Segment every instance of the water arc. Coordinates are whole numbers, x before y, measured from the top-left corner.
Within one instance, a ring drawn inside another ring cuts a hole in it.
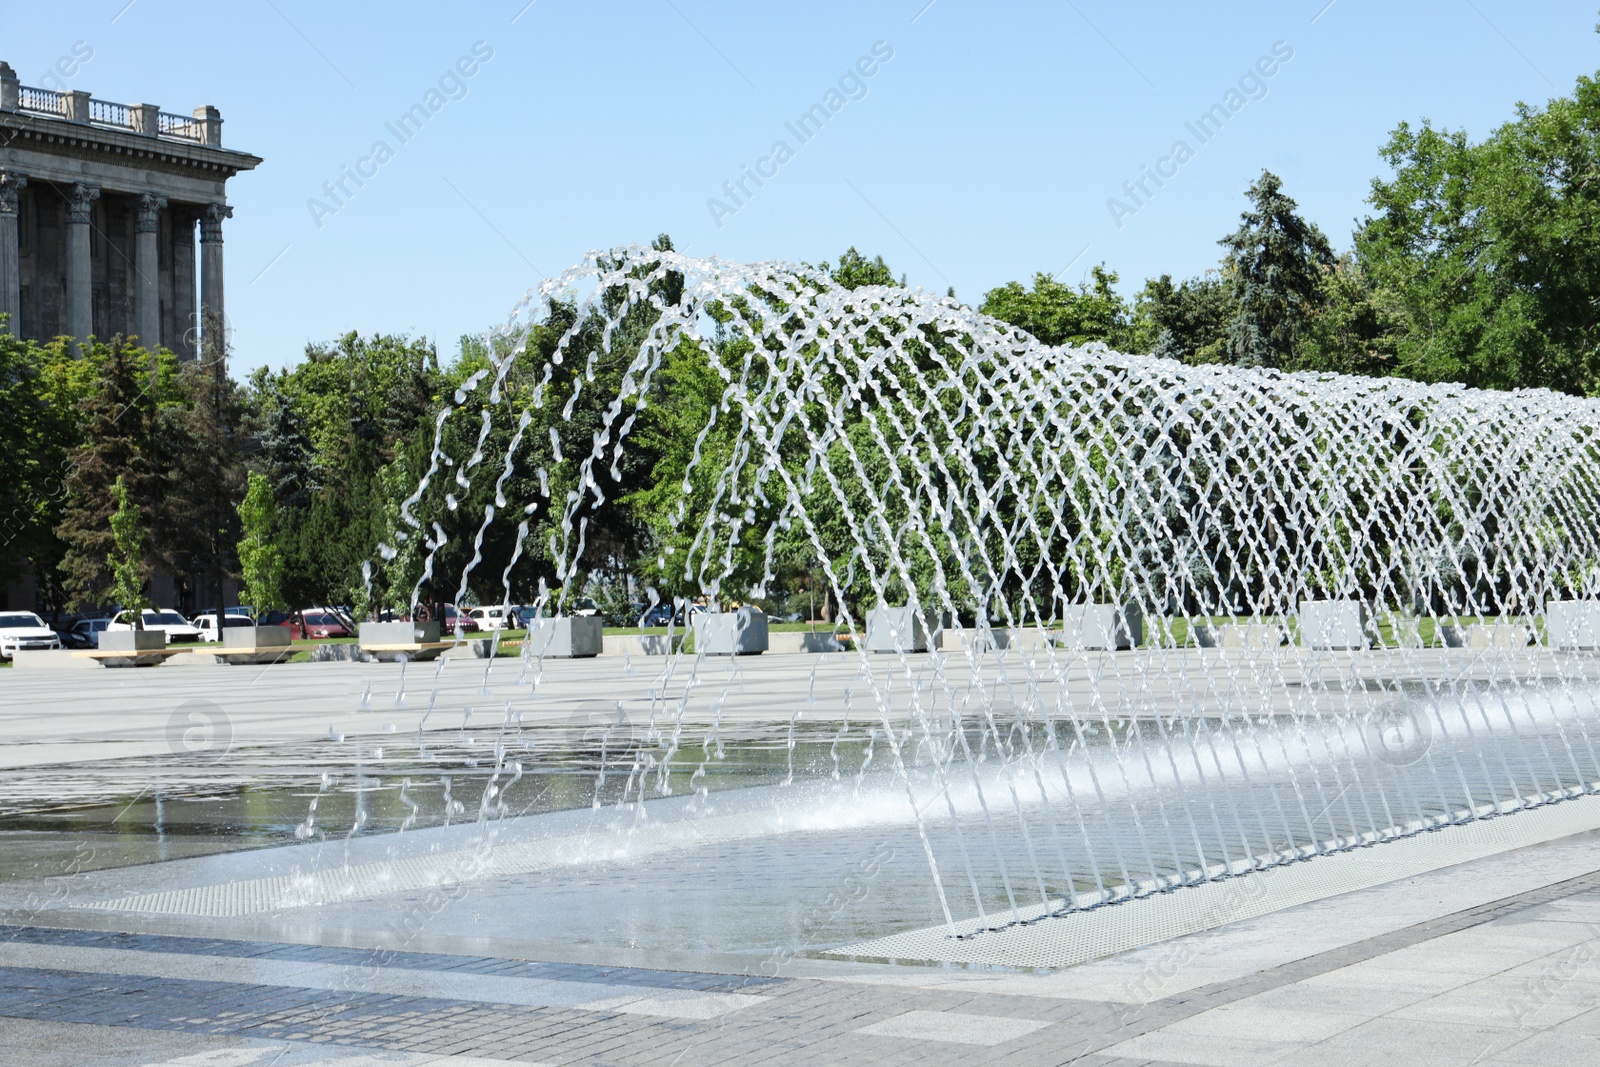
[[[894,286],[844,289],[815,269],[783,263],[740,264],[633,246],[597,254],[530,293],[489,340],[486,362],[440,409],[427,467],[366,574],[418,599],[438,579],[517,602],[537,558],[537,603],[554,614],[567,610],[585,578],[616,564],[615,508],[648,507],[644,580],[653,599],[760,601],[798,574],[817,575],[863,666],[865,710],[842,722],[897,799],[873,795],[875,818],[913,825],[947,922],[977,916],[981,932],[1282,866],[1591,794],[1600,786],[1592,623],[1557,631],[1555,613],[1587,620],[1600,593],[1600,402],[1537,391],[1490,393],[1450,385],[1199,366],[1090,348],[1054,348],[946,298]],[[703,773],[722,745],[718,690],[737,679],[710,682],[652,710],[646,741],[625,753],[628,796],[704,795]],[[888,654],[867,650],[867,611],[878,605],[909,608]],[[710,678],[703,651],[670,655],[663,670]],[[946,643],[924,670],[913,631],[921,626]],[[673,775],[674,757],[703,751],[698,773]],[[777,712],[791,724],[806,695]]]

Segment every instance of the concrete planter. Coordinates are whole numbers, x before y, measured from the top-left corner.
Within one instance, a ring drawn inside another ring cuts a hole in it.
[[[403,660],[428,660],[436,658],[443,649],[420,647],[439,643],[440,623],[435,622],[364,622],[360,624],[358,642],[364,658],[385,662],[397,662]]]
[[[1278,648],[1286,643],[1287,635],[1281,627],[1268,624],[1230,624],[1222,625],[1196,624],[1193,631],[1196,642],[1201,648],[1216,648],[1260,651]]]
[[[164,664],[167,644],[166,634],[162,631],[140,630],[102,631],[97,648],[102,652],[129,653],[125,656],[101,658],[100,662],[108,667],[148,666]],[[155,654],[149,655],[137,655],[146,652]]]
[[[289,659],[294,653],[291,630],[285,626],[224,628],[221,648],[211,652],[217,660],[227,664],[250,665],[274,663]]]
[[[930,636],[925,619],[908,606],[890,607],[880,605],[868,611],[866,622],[866,651],[874,653],[926,653],[931,646]]]
[[[1552,601],[1547,604],[1545,627],[1548,645],[1552,648],[1575,650],[1600,650],[1600,600],[1578,600],[1574,601]]]
[[[1353,600],[1321,600],[1300,602],[1299,625],[1300,644],[1306,648],[1320,650],[1354,650],[1366,648],[1369,641],[1365,630],[1366,608],[1361,602]]]
[[[290,628],[285,626],[261,626],[224,628],[222,646],[224,651],[255,651],[271,649],[292,647],[292,634]]]
[[[938,647],[946,651],[967,651],[986,652],[1004,650],[1010,648],[1014,632],[1003,628],[950,628],[942,631]]]
[[[18,650],[13,653],[13,670],[48,671],[81,670],[101,670],[101,664],[94,659],[74,656],[71,649],[57,650]]]
[[[814,632],[769,632],[767,650],[771,654],[814,654],[846,651],[846,646],[840,642],[834,633],[822,631]]]
[[[1053,641],[1052,632],[1045,627],[1031,626],[1014,628],[1006,630],[1006,649],[1033,652],[1051,648]]]
[[[522,647],[522,656],[530,658],[588,658],[600,655],[603,648],[603,619],[595,616],[530,620]]]
[[[1490,623],[1486,624],[1441,624],[1439,630],[1445,645],[1452,648],[1507,650],[1522,649],[1533,643],[1533,632],[1531,626],[1521,623]]]
[[[98,646],[101,651],[130,652],[164,651],[167,646],[166,632],[154,630],[108,630],[101,633]]]
[[[685,636],[679,631],[669,635],[665,634],[615,635],[605,637],[599,655],[609,657],[632,656],[666,656],[678,653]]]
[[[704,655],[754,655],[767,651],[769,644],[768,623],[765,613],[753,608],[742,608],[730,613],[704,613],[694,616],[692,623],[696,653]]]
[[[1135,603],[1121,606],[1110,604],[1069,605],[1064,612],[1062,629],[1055,637],[1055,643],[1061,647],[1078,650],[1123,650],[1135,647],[1143,640],[1143,613]]]

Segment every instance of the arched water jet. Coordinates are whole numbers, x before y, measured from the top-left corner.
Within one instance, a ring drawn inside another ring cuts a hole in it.
[[[1595,486],[1600,404],[1542,392],[1495,394],[1411,382],[1200,367],[1091,349],[1053,348],[947,299],[899,288],[842,289],[819,271],[783,264],[740,265],[632,247],[596,255],[529,295],[490,340],[490,366],[471,377],[439,414],[428,466],[371,572],[405,576],[413,609],[443,553],[462,540],[460,591],[484,568],[510,603],[519,562],[543,553],[538,604],[559,611],[586,569],[595,514],[616,495],[639,422],[674,397],[663,381],[688,367],[716,383],[714,402],[672,481],[678,500],[648,532],[657,550],[648,580],[672,594],[760,600],[775,584],[783,553],[808,553],[853,633],[872,603],[907,602],[918,614],[973,622],[961,678],[938,670],[927,692],[906,651],[886,675],[861,651],[872,715],[839,728],[885,748],[947,918],[976,916],[1000,925],[1240,874],[1595,791],[1593,659],[1529,644],[1447,660],[1410,635],[1418,617],[1533,619],[1550,599],[1595,597],[1600,578]],[[1231,654],[1192,651],[1201,627],[1227,623],[1292,629],[1302,600],[1361,600],[1371,615],[1368,650],[1341,656],[1289,642]],[[635,795],[672,793],[671,754],[719,745],[720,695],[699,657],[677,655],[664,670],[689,682],[645,733],[664,758],[646,755]],[[1051,643],[1001,656],[982,647],[1056,631],[1082,605],[1130,603],[1154,621],[1148,641],[1125,653],[1099,654]],[[1431,744],[1399,774],[1360,725],[1399,710],[1432,722]],[[451,538],[441,519],[484,477],[494,495],[467,536]],[[512,495],[537,422],[549,430],[534,492]],[[507,561],[486,564],[485,540],[499,524],[516,529]],[[470,423],[464,460],[452,455],[446,430],[454,417]],[[561,431],[593,422],[588,449],[564,447]],[[498,426],[509,438],[497,465],[489,440]],[[906,717],[923,744],[906,751]],[[1034,693],[1019,708],[996,693]]]

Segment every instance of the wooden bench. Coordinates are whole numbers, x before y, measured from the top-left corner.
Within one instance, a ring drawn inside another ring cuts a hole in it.
[[[362,653],[397,656],[403,654],[416,661],[424,661],[434,659],[444,651],[457,645],[456,641],[440,641],[438,642],[402,643],[358,643],[358,647]]]
[[[105,665],[112,665],[112,661],[129,661],[123,665],[158,665],[165,662],[165,658],[174,655],[189,653],[196,650],[190,647],[137,650],[74,650],[71,655],[75,658],[85,658],[103,661]]]

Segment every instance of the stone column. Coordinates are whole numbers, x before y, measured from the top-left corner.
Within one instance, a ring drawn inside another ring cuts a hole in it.
[[[195,265],[195,214],[191,207],[179,204],[168,212],[172,231],[173,349],[182,359],[191,360],[198,357],[197,343],[199,338]]]
[[[86,340],[92,331],[92,285],[90,231],[92,204],[101,194],[98,188],[79,183],[66,190],[67,209],[66,246],[66,310],[68,334],[79,341]]]
[[[8,316],[5,325],[0,327],[17,337],[21,337],[20,314],[19,202],[18,193],[27,183],[27,178],[10,171],[0,170],[0,313]]]
[[[201,358],[207,359],[213,358],[213,351],[221,356],[226,354],[226,330],[224,284],[224,267],[222,221],[232,215],[232,208],[222,204],[211,204],[202,209],[201,220]]]
[[[153,352],[161,343],[158,235],[160,211],[167,206],[166,198],[150,194],[143,194],[138,197],[135,224],[135,246],[134,279],[135,307],[134,328],[141,344]]]

